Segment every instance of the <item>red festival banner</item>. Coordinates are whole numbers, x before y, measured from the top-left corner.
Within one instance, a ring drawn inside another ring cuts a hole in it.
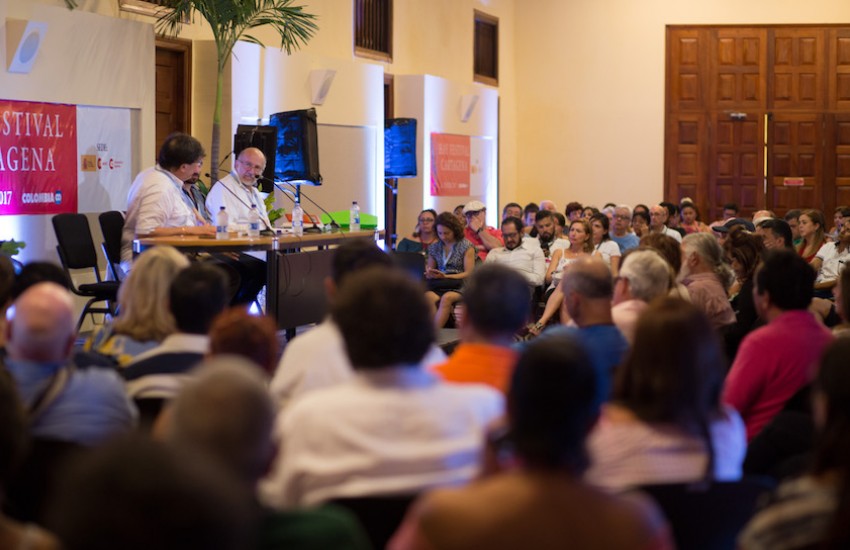
[[[431,196],[470,196],[470,136],[431,133]]]
[[[51,214],[77,211],[77,153],[76,106],[69,105],[0,100],[0,215],[11,214]]]

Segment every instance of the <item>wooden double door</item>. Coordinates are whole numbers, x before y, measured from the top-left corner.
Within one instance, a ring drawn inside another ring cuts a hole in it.
[[[665,198],[674,201],[691,196],[701,208],[704,220],[719,219],[723,203],[736,202],[745,216],[759,209],[769,209],[782,216],[787,209],[814,207],[826,211],[828,219],[835,205],[850,205],[850,27],[825,26],[691,27],[669,26],[667,30],[665,165]]]

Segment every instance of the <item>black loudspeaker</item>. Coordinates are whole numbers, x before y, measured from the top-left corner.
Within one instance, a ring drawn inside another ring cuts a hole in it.
[[[385,120],[385,178],[413,177],[417,176],[416,143],[416,119],[408,118],[397,118]]]
[[[266,167],[262,176],[268,180],[274,180],[275,170],[275,162],[277,139],[277,128],[273,126],[261,126],[239,125],[234,136],[233,155],[234,161],[238,156],[240,152],[249,147],[255,147],[261,150],[264,154],[267,160]],[[271,181],[261,181],[259,183],[259,189],[265,193],[273,192],[273,186]]]
[[[270,115],[270,124],[277,129],[277,144],[275,156],[275,168],[274,173],[275,179],[298,185],[322,185],[322,178],[319,171],[319,165],[316,109],[310,109],[284,112]]]

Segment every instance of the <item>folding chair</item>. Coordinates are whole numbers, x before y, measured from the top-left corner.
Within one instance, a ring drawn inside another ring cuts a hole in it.
[[[61,264],[71,280],[71,289],[75,294],[89,299],[84,307],[77,324],[77,332],[81,327],[86,315],[95,313],[114,314],[117,301],[117,293],[120,283],[116,281],[103,281],[97,263],[97,256],[86,215],[77,213],[56,214],[52,219],[52,224],[58,241],[57,250]],[[80,270],[91,269],[94,273],[97,282],[77,285],[73,280],[71,270]],[[93,306],[99,302],[106,302],[105,306]]]

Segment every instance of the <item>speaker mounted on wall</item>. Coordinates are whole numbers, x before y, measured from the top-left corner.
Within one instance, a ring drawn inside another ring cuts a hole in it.
[[[317,186],[322,184],[322,178],[319,171],[319,163],[316,109],[310,109],[290,111],[270,115],[270,125],[277,129],[277,141],[275,155],[274,179],[298,185],[313,185]]]
[[[416,144],[416,119],[410,118],[397,118],[385,120],[385,178],[415,177],[417,173]]]
[[[264,193],[274,192],[272,182],[275,176],[275,165],[277,141],[277,128],[273,126],[264,126],[238,125],[236,134],[234,134],[233,151],[234,158],[237,158],[240,153],[245,149],[249,147],[254,147],[261,150],[264,154],[267,161],[263,176],[267,181],[260,180],[259,188]]]
[[[25,74],[30,72],[46,34],[47,23],[8,18],[6,18],[6,64],[8,72]]]

